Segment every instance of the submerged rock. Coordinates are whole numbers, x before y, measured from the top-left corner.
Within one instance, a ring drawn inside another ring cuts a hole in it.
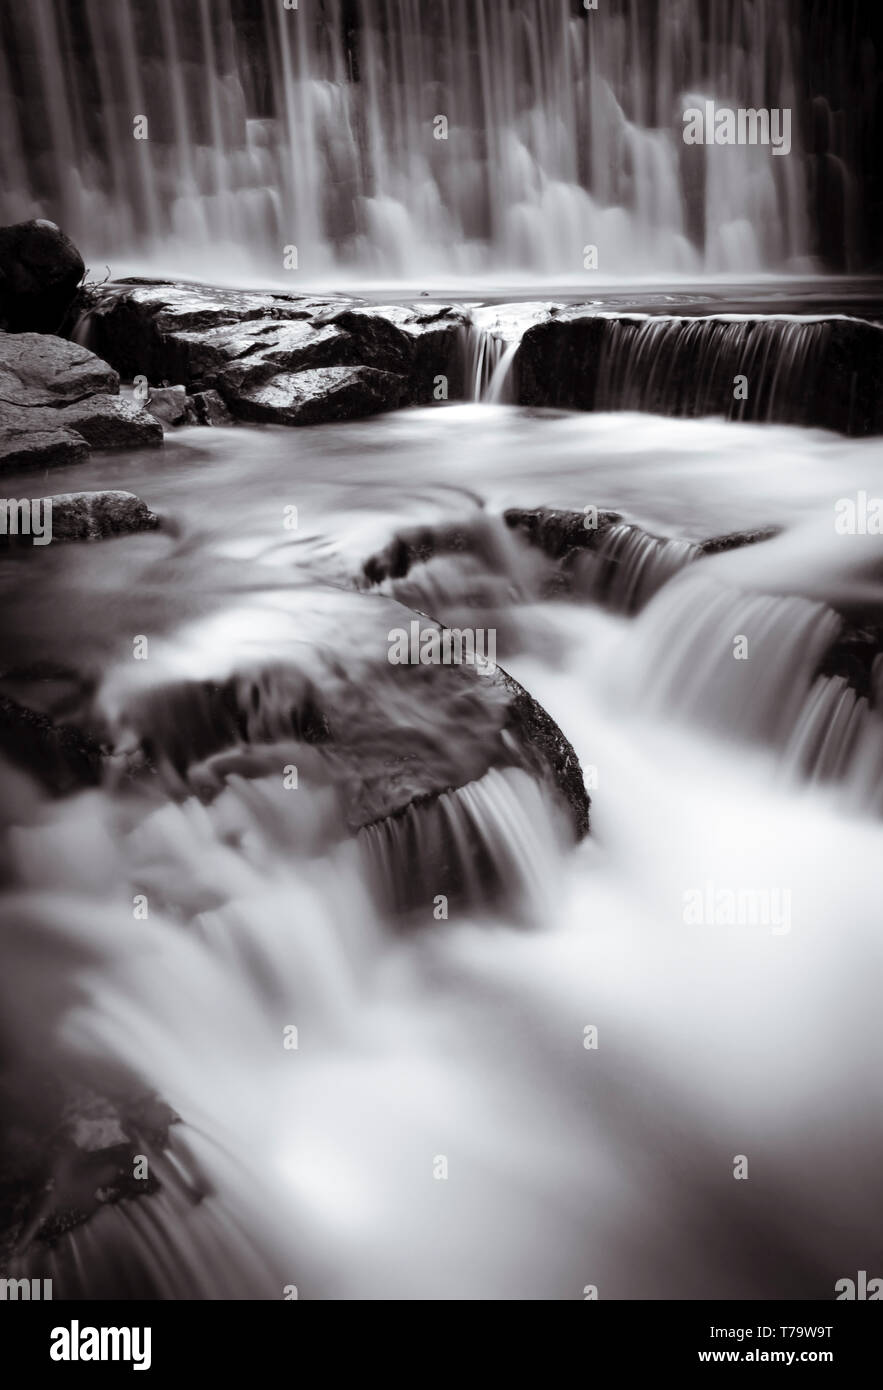
[[[85,266],[75,245],[55,223],[41,218],[0,228],[0,327],[12,333],[33,332],[53,334],[59,331],[85,272]]]

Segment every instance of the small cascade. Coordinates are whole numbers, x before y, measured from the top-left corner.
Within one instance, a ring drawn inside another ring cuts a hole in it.
[[[819,678],[812,687],[785,751],[785,763],[811,781],[821,782],[840,779],[848,770],[868,712],[868,705],[842,676]]]
[[[499,331],[490,330],[473,323],[465,331],[464,353],[465,357],[465,380],[470,399],[474,401],[492,400],[491,389],[500,389],[498,370],[507,354],[507,344]],[[509,351],[510,363],[517,346],[517,342]]]
[[[574,591],[604,604],[617,612],[634,613],[640,610],[674,575],[701,555],[701,549],[697,544],[682,540],[657,538],[636,526],[621,522],[612,526],[604,533],[597,550],[582,553],[575,566]]]
[[[386,906],[401,914],[422,914],[431,921],[435,896],[443,894],[447,903],[471,909],[487,909],[502,902],[523,921],[539,920],[554,889],[554,876],[567,840],[562,825],[549,798],[533,778],[518,768],[491,769],[480,779],[427,802],[410,805],[402,815],[390,817],[359,832],[368,872]]]
[[[520,343],[508,343],[498,358],[486,390],[482,398],[489,403],[502,404],[515,403],[513,368]]]
[[[792,735],[820,662],[841,628],[841,619],[825,605],[795,596],[777,596],[731,589],[705,574],[702,565],[677,576],[646,607],[630,630],[628,656],[619,693],[633,700],[646,712],[664,713],[682,721],[696,722],[723,736],[757,740],[783,749]]]
[[[842,800],[852,809],[861,813],[883,814],[883,724],[878,707],[872,705],[841,676],[820,676],[814,684],[803,706],[784,754],[783,762],[790,775],[818,784],[838,784]]]
[[[592,407],[597,410],[638,410],[676,416],[726,415],[730,418],[774,421],[794,419],[794,403],[805,398],[817,374],[831,331],[831,323],[783,318],[748,319],[652,317],[642,321],[634,318],[604,317]],[[745,377],[744,392],[737,397],[734,378]]]
[[[180,1126],[169,1151],[150,1157],[150,1167],[159,1190],[133,1200],[106,1203],[82,1224],[54,1235],[10,1263],[10,1277],[51,1279],[54,1291],[62,1291],[66,1299],[152,1300],[157,1299],[274,1299],[284,1281],[282,1270],[274,1270],[266,1247],[262,1248],[236,1214],[214,1199],[205,1182],[194,1184],[187,1154],[182,1154],[182,1137],[188,1134],[187,1126]]]

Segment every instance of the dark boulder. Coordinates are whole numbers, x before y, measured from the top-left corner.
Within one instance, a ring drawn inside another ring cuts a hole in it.
[[[84,263],[75,245],[57,225],[43,218],[0,228],[0,326],[13,333],[30,332],[53,334],[59,330],[85,273]]]
[[[0,693],[0,753],[17,767],[28,773],[53,795],[62,795],[99,782],[102,763],[102,749],[90,736],[76,727],[56,724],[42,712],[25,707]]]

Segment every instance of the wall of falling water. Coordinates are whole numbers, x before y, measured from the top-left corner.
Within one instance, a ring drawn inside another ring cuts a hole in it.
[[[598,275],[710,274],[862,266],[858,165],[864,157],[855,130],[837,104],[847,95],[861,105],[848,55],[833,41],[841,7],[814,6],[812,16],[772,0],[606,1],[594,12],[566,0],[485,0],[439,5],[408,0],[305,0],[294,10],[275,0],[113,0],[0,0],[0,221],[47,215],[62,224],[94,262],[107,258],[200,275],[305,280],[344,268],[368,278],[476,275],[494,271],[583,279],[585,245],[598,246]],[[764,147],[697,147],[683,145],[683,109],[708,98],[732,107],[779,107],[793,110],[792,152],[779,159]],[[134,138],[137,117],[147,117],[146,139]]]

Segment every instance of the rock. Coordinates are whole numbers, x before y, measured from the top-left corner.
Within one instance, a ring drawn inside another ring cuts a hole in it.
[[[298,766],[303,785],[334,790],[342,823],[354,834],[483,777],[489,770],[521,769],[562,799],[576,837],[587,833],[589,804],[573,749],[552,720],[516,682],[498,668],[480,672],[471,662],[397,665],[389,662],[389,632],[418,618],[422,627],[443,631],[442,626],[389,598],[351,594],[335,620],[354,623],[360,637],[345,668],[331,649],[304,644],[303,667],[294,661],[250,667],[243,662],[222,680],[168,681],[109,700],[108,724],[103,723],[101,691],[92,721],[105,728],[109,744],[127,748],[141,745],[145,775],[154,786],[159,778],[171,795],[199,794],[205,801],[214,798],[232,775],[250,779],[275,776],[281,762]]]
[[[750,545],[774,538],[782,533],[782,528],[777,526],[768,526],[750,530],[735,532],[705,540],[699,543],[699,549],[703,555],[710,555],[720,553]]]
[[[595,520],[590,514],[550,508],[519,509],[512,508],[503,513],[506,526],[518,531],[533,545],[537,546],[552,559],[561,560],[575,549],[594,548],[599,540],[612,526],[622,522],[622,515],[611,511],[598,511],[597,526],[587,525],[588,521]]]
[[[85,460],[89,454],[88,445],[82,436],[70,429],[56,428],[31,429],[18,429],[4,420],[4,411],[0,405],[0,474],[61,466]]]
[[[57,724],[40,712],[25,707],[0,693],[0,753],[16,766],[27,772],[54,795],[63,795],[86,786],[95,785],[99,780],[102,757],[101,748],[91,737],[75,727]]]
[[[197,422],[204,425],[219,427],[230,426],[233,422],[233,418],[222,398],[216,390],[211,389],[194,394],[192,399]]]
[[[100,393],[115,395],[119,393],[119,375],[84,346],[54,336],[35,333],[0,334],[0,403],[16,406],[41,406],[60,407]]]
[[[0,1264],[6,1277],[35,1276],[36,1267],[50,1250],[58,1254],[57,1242],[90,1218],[102,1205],[125,1199],[140,1199],[156,1192],[161,1185],[153,1174],[169,1141],[169,1128],[178,1120],[174,1112],[133,1078],[125,1082],[115,1077],[113,1094],[100,1094],[69,1074],[58,1075],[50,1068],[36,1068],[30,1059],[19,1059],[18,1066],[0,1078],[0,1097],[8,1123],[0,1154]],[[150,1157],[143,1176],[135,1178],[133,1159],[138,1152]]]
[[[327,367],[277,375],[234,396],[234,408],[242,418],[279,424],[309,425],[354,419],[396,408],[404,403],[407,390],[405,379],[399,375],[366,367]]]
[[[143,374],[151,381],[175,380],[195,389],[213,385],[217,372],[235,360],[240,350],[261,349],[271,328],[297,321],[308,325],[312,316],[347,301],[235,291],[157,282],[123,282],[90,288],[84,296],[85,310],[77,333],[86,337],[93,350],[112,363],[127,380]]]
[[[601,604],[621,613],[636,613],[680,570],[706,557],[769,539],[780,533],[780,528],[772,526],[720,536],[700,542],[656,536],[623,519],[619,513],[599,511],[590,514],[538,507],[532,510],[510,509],[503,515],[507,524],[556,563],[545,585],[544,596],[560,596],[563,592]]]
[[[823,427],[851,435],[883,433],[883,396],[878,389],[883,372],[883,326],[858,319],[833,317],[805,322],[783,317],[686,316],[601,314],[585,306],[573,306],[526,329],[512,365],[517,401],[524,405],[590,410],[642,410],[677,416],[721,415],[740,420],[773,421]],[[734,396],[734,379],[743,374],[749,382],[747,399]]]
[[[99,395],[65,408],[58,413],[65,426],[75,431],[94,449],[154,447],[162,444],[162,426],[151,413],[134,403],[117,396],[103,396]]]
[[[12,333],[33,332],[52,334],[59,330],[85,271],[81,256],[71,240],[53,222],[38,219],[0,228],[0,325]]]
[[[154,446],[162,443],[162,427],[150,414],[119,397],[119,375],[83,346],[52,336],[33,333],[0,334],[0,471],[50,467],[79,461],[88,456],[89,449]]]
[[[571,744],[551,717],[539,703],[506,672],[499,670],[498,674],[510,695],[506,727],[514,734],[536,774],[549,776],[566,803],[577,840],[585,838],[590,828],[590,804],[578,758]]]
[[[125,491],[101,491],[54,495],[46,500],[52,503],[52,539],[65,541],[82,540],[92,541],[119,535],[155,529],[159,526],[159,519],[138,496]]]
[[[290,376],[322,369],[364,368],[399,376],[398,405],[433,401],[437,377],[446,377],[448,397],[458,397],[463,391],[462,335],[468,316],[459,308],[426,306],[367,306],[353,300],[314,300],[293,296],[237,292],[171,285],[121,284],[91,288],[80,334],[127,378],[144,375],[151,381],[172,380],[184,383],[192,395],[215,389],[236,417],[302,423],[314,415],[315,406],[296,407],[307,383],[290,384]],[[354,378],[347,392],[346,415],[334,413],[344,402],[335,386],[331,418],[344,418],[377,410],[376,392],[363,389],[368,378]],[[312,385],[305,395],[317,394]]]
[[[146,411],[164,426],[174,427],[195,422],[196,416],[183,384],[161,388],[152,388],[146,403]]]
[[[820,663],[815,676],[841,677],[859,696],[868,700],[874,708],[879,709],[883,692],[883,625],[871,622],[858,624],[845,617],[842,629]]]

